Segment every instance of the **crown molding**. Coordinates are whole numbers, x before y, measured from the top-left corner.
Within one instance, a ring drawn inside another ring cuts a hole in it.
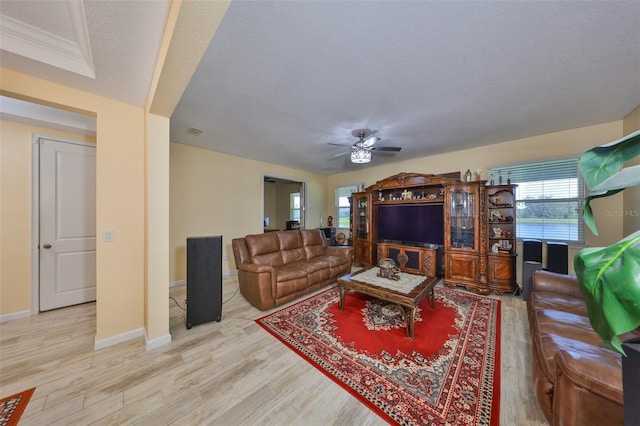
[[[52,33],[40,29],[6,15],[0,14],[0,48],[7,51],[72,72],[77,74],[95,79],[95,73],[83,3],[74,1],[63,2],[67,6],[72,25],[76,36],[76,40],[69,40]]]

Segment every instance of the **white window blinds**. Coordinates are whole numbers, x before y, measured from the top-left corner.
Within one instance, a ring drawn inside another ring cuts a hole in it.
[[[517,222],[516,235],[520,238],[526,238],[572,242],[584,242],[582,214],[584,193],[583,180],[578,168],[577,159],[570,159],[531,164],[509,166],[491,170],[495,183],[500,175],[505,183],[508,178],[513,183],[518,185],[516,192]]]

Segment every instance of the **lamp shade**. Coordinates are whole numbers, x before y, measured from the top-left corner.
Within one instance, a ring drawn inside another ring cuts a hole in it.
[[[356,163],[360,164],[363,163],[367,163],[371,161],[372,154],[370,150],[364,149],[355,149],[351,151],[351,159],[352,163]]]

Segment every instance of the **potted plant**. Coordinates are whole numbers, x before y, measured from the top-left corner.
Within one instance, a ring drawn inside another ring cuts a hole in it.
[[[640,385],[640,338],[621,343],[619,336],[640,326],[640,229],[609,247],[586,248],[579,251],[574,258],[574,268],[586,303],[591,324],[606,346],[622,354],[623,376],[623,389],[638,389]],[[583,154],[579,161],[579,167],[589,191],[589,195],[585,198],[583,219],[585,223],[594,234],[598,235],[595,219],[590,204],[593,199],[611,196],[629,187],[640,184],[640,165],[624,167],[625,163],[640,155],[640,130],[611,143],[593,148]],[[625,424],[630,424],[640,418],[640,405],[632,401],[632,391],[624,392]],[[640,206],[622,212],[623,215],[640,215]]]

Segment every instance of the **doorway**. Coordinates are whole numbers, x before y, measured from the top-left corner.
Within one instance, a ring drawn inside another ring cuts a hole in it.
[[[33,214],[38,219],[37,232],[37,261],[38,273],[37,277],[38,311],[44,311],[92,301],[96,301],[96,148],[93,144],[39,137],[35,141],[34,156],[38,157],[34,164],[34,182],[37,186],[34,196],[37,208]]]
[[[297,226],[302,229],[305,229],[306,217],[306,187],[305,182],[297,181],[279,177],[269,176],[263,176],[263,222],[264,232],[290,229]]]

